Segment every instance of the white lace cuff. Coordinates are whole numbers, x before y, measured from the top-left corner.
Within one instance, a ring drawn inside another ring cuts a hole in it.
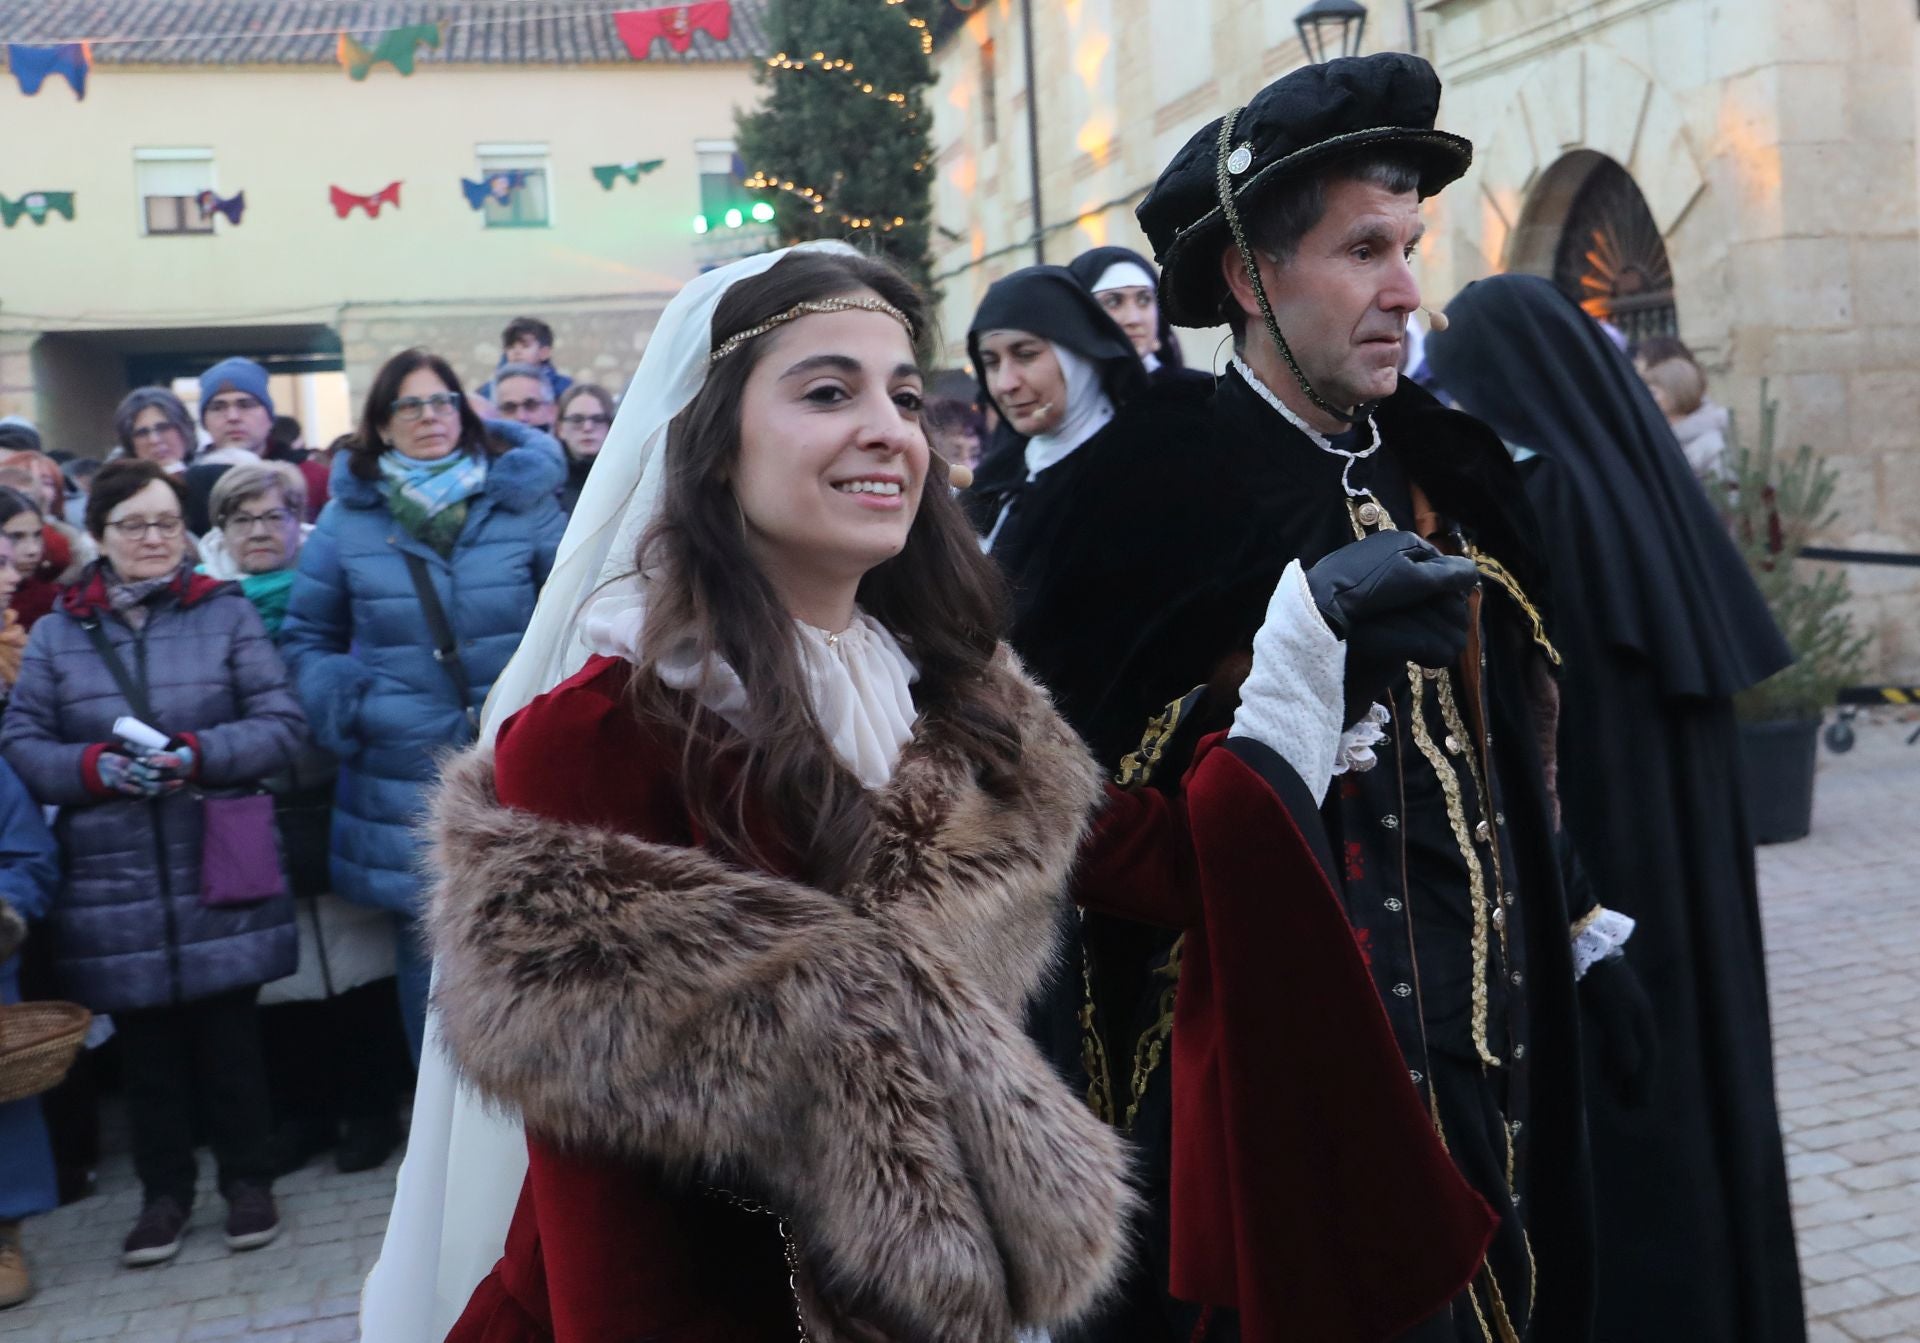
[[[1323,801],[1333,775],[1342,769],[1348,746],[1342,732],[1345,645],[1332,633],[1314,602],[1298,560],[1288,564],[1272,596],[1264,623],[1254,638],[1253,661],[1229,735],[1257,740],[1280,754],[1301,778],[1318,802]]]
[[[1385,706],[1374,702],[1360,719],[1343,733],[1340,739],[1332,772],[1335,776],[1350,772],[1367,772],[1379,762],[1372,748],[1386,739],[1385,727],[1391,719]]]
[[[1573,925],[1573,940],[1572,947],[1576,981],[1582,978],[1592,966],[1604,960],[1621,955],[1636,926],[1635,920],[1625,914],[1597,905]]]

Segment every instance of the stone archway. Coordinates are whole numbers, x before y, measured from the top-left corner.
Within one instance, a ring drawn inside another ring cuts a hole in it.
[[[1580,149],[1564,155],[1541,174],[1531,189],[1508,244],[1508,269],[1547,277],[1595,317],[1612,324],[1635,343],[1650,336],[1679,333],[1672,269],[1664,240],[1641,189],[1623,166],[1595,149]]]
[[[1687,295],[1689,261],[1698,269],[1704,258],[1668,252],[1676,233],[1707,194],[1707,180],[1676,99],[1642,69],[1599,42],[1566,47],[1538,64],[1512,93],[1476,168],[1481,200],[1479,250],[1490,268],[1542,274],[1635,335],[1673,327],[1673,288]]]

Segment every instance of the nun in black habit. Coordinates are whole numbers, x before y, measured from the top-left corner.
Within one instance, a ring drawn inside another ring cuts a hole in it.
[[[1117,246],[1102,246],[1085,251],[1068,263],[1067,269],[1086,287],[1130,339],[1153,383],[1183,385],[1192,395],[1205,395],[1212,390],[1213,378],[1204,371],[1186,367],[1178,338],[1158,302],[1159,275],[1151,263],[1133,249]]]
[[[1588,1088],[1599,1251],[1597,1343],[1686,1338],[1691,1343],[1800,1343],[1806,1335],[1775,1092],[1753,849],[1744,816],[1732,696],[1791,662],[1791,654],[1648,390],[1599,326],[1544,278],[1507,275],[1472,283],[1446,309],[1451,326],[1427,345],[1433,370],[1461,407],[1498,431],[1518,460],[1548,547],[1556,637],[1564,658],[1559,785],[1565,820],[1601,899],[1635,919],[1634,962],[1663,1030],[1645,1105],[1626,1107],[1601,1087]]]
[[[968,333],[968,350],[983,393],[995,405],[1005,431],[981,463],[963,503],[1014,591],[1010,641],[1033,673],[1052,690],[1061,711],[1109,767],[1138,744],[1148,718],[1135,696],[1112,693],[1111,670],[1138,638],[1139,613],[1168,599],[1160,536],[1183,529],[1185,516],[1142,516],[1128,527],[1114,527],[1113,500],[1140,498],[1179,463],[1180,448],[1202,441],[1207,430],[1205,397],[1185,387],[1152,384],[1132,344],[1086,288],[1065,267],[1037,266],[1014,272],[989,287]]]

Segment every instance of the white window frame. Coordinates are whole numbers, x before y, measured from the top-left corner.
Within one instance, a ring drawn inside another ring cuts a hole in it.
[[[165,193],[148,193],[144,180],[143,165],[170,163],[202,163],[206,165],[203,190],[219,191],[214,151],[209,147],[136,147],[134,151],[136,220],[140,237],[214,237],[212,219],[208,216],[206,229],[187,229],[155,231],[151,228],[147,200]],[[189,201],[198,192],[177,197]],[[191,207],[197,212],[199,207],[195,204]]]
[[[497,171],[516,169],[540,172],[546,210],[544,221],[522,223],[496,222],[490,219],[485,205],[478,211],[483,231],[552,228],[558,223],[554,172],[552,168],[550,146],[543,142],[495,142],[476,144],[475,159],[480,180]]]

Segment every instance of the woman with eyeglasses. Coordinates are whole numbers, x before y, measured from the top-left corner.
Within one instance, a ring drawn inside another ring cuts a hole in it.
[[[212,892],[227,869],[204,846],[212,800],[245,797],[292,764],[305,733],[304,719],[268,633],[239,586],[195,574],[188,554],[182,486],[155,461],[117,460],[97,472],[86,520],[104,555],[34,628],[0,732],[0,750],[40,804],[61,808],[56,830],[65,870],[51,916],[55,964],[63,994],[114,1018],[123,1051],[136,1169],[144,1190],[144,1208],[123,1246],[123,1263],[157,1264],[178,1253],[195,1195],[195,1116],[204,1117],[227,1207],[226,1244],[237,1251],[266,1245],[279,1231],[267,1145],[271,1126],[255,999],[261,984],[293,972],[297,955],[292,903],[284,894],[225,904]],[[137,746],[116,725],[129,716],[147,724],[159,745]]]
[[[567,523],[554,497],[565,476],[562,454],[552,437],[527,426],[478,418],[450,365],[437,355],[413,348],[387,361],[370,389],[355,442],[333,465],[330,503],[302,549],[281,639],[318,742],[340,760],[332,833],[333,891],[351,901],[385,910],[394,920],[401,1012],[415,1061],[419,1057],[430,968],[414,922],[423,898],[414,829],[441,752],[471,742],[479,706],[523,634]]]
[[[576,383],[563,393],[557,407],[556,432],[567,458],[568,477],[560,492],[560,507],[570,516],[607,436],[615,411],[615,401],[609,390],[594,384]]]
[[[115,429],[120,448],[127,456],[156,463],[170,474],[183,473],[197,446],[197,437],[191,416],[181,401],[169,390],[157,387],[141,387],[127,394],[115,411]]]

